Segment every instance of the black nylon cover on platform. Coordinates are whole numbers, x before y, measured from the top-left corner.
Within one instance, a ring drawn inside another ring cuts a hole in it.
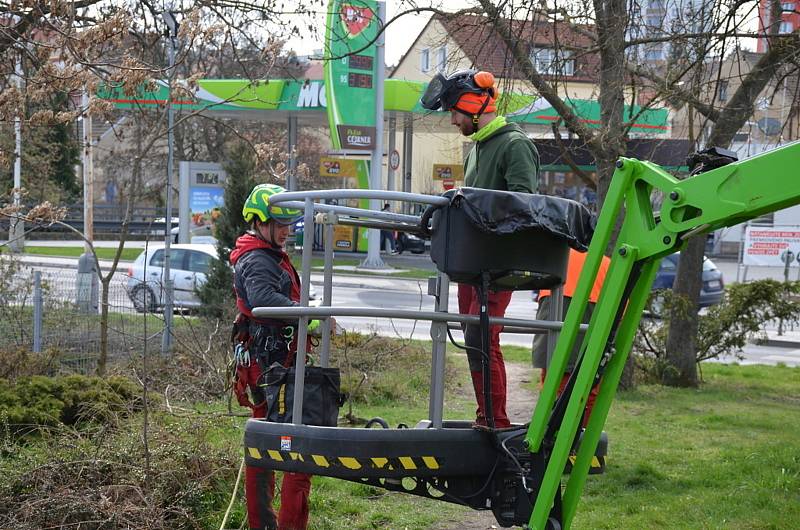
[[[596,218],[585,206],[573,200],[543,195],[464,187],[447,191],[443,196],[451,199],[450,206],[461,207],[469,221],[478,229],[489,234],[506,235],[528,230],[541,230],[564,239],[570,247],[583,253],[587,250],[595,228]]]
[[[431,257],[438,269],[457,282],[478,285],[484,272],[489,274],[491,288],[498,290],[540,289],[554,287],[565,280],[569,246],[580,251],[587,251],[594,229],[596,219],[583,205],[571,200],[541,195],[473,188],[461,188],[447,192],[443,195],[451,200],[449,204],[435,208],[432,214],[431,239]]]

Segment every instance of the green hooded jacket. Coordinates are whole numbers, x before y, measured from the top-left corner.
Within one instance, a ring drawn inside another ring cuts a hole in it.
[[[475,134],[475,144],[467,156],[464,164],[465,178],[465,186],[488,189],[518,192],[535,193],[537,189],[539,165],[539,155],[533,143],[519,126],[513,123],[496,127],[492,127],[494,121],[505,121],[504,117],[498,117],[484,127],[493,129],[486,138],[480,138],[482,130]]]

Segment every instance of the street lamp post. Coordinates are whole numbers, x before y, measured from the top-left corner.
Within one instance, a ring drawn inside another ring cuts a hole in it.
[[[178,32],[179,24],[174,13],[166,10],[162,15],[168,30],[167,40],[168,62],[168,89],[166,107],[168,124],[167,139],[168,148],[165,226],[164,273],[165,294],[164,313],[165,322],[161,350],[162,354],[168,354],[171,348],[172,340],[173,305],[174,283],[171,276],[171,260],[172,196],[173,172],[173,142],[174,112],[172,104],[171,88],[174,75],[175,43]]]
[[[82,94],[82,133],[83,139],[82,162],[82,174],[84,190],[83,198],[84,200],[84,207],[83,211],[84,221],[85,253],[91,252],[91,245],[93,242],[93,217],[94,183],[93,160],[92,127],[92,118],[89,112],[89,97],[88,90],[84,87]]]
[[[82,174],[84,207],[83,212],[85,245],[83,254],[79,257],[76,282],[76,302],[79,310],[88,314],[97,314],[99,307],[99,281],[95,258],[93,254],[93,209],[94,191],[93,184],[94,180],[93,163],[92,119],[89,113],[89,96],[88,89],[84,87],[81,102],[82,114],[81,112],[83,146],[82,151]]]

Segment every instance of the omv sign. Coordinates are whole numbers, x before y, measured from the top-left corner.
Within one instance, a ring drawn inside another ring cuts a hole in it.
[[[300,108],[323,107],[327,106],[325,90],[325,86],[323,82],[307,80],[300,88],[296,103],[296,107]]]

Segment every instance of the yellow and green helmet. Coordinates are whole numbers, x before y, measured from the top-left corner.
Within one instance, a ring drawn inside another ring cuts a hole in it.
[[[266,222],[271,219],[281,224],[287,225],[297,223],[303,216],[302,210],[288,208],[278,205],[270,205],[270,197],[279,193],[286,191],[283,187],[273,184],[259,184],[253,188],[245,202],[242,212],[244,220],[249,223],[258,218],[261,222]]]

